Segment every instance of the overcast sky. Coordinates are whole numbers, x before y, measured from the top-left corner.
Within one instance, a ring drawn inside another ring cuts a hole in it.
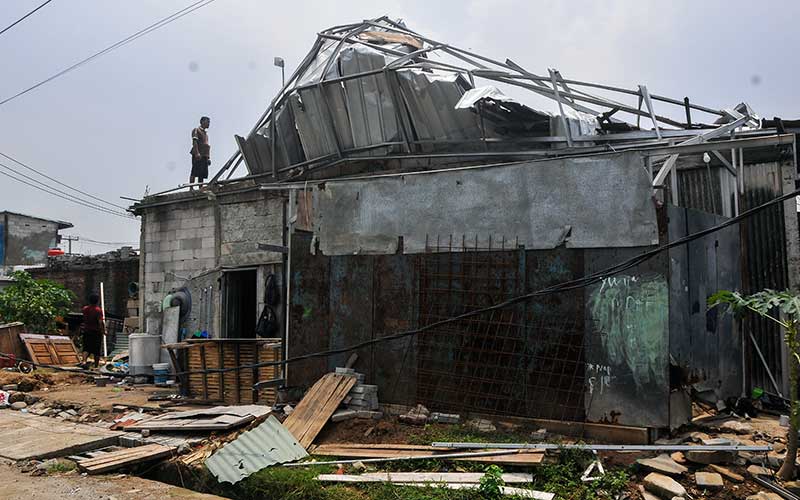
[[[267,106],[280,84],[280,71],[272,65],[274,55],[285,57],[288,75],[312,45],[316,32],[330,26],[385,15],[403,19],[409,28],[449,43],[500,59],[510,58],[533,72],[546,73],[548,67],[558,68],[565,77],[630,87],[645,83],[651,92],[722,108],[747,100],[760,116],[800,118],[800,104],[795,91],[799,69],[793,57],[800,38],[794,22],[800,12],[800,2],[704,1],[439,1],[311,1],[217,0],[210,5],[0,107],[0,150],[55,178],[112,202],[127,204],[120,196],[139,198],[148,185],[151,192],[168,189],[188,180],[190,132],[204,113],[212,117],[213,172],[235,149],[233,134],[246,134]],[[193,2],[189,0],[56,0],[0,37],[0,101]],[[76,227],[66,233],[106,242],[138,242],[139,222],[107,215],[64,201],[0,176],[0,209],[71,221]],[[0,0],[0,30],[39,4],[43,0]],[[113,248],[84,242],[76,250],[96,253]]]

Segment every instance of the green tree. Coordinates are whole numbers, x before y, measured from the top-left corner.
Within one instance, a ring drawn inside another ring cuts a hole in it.
[[[798,447],[798,430],[800,426],[800,405],[798,401],[798,377],[800,370],[800,342],[798,338],[798,327],[800,323],[800,297],[788,291],[781,292],[768,289],[751,295],[742,295],[736,292],[722,290],[708,298],[709,307],[726,304],[729,312],[751,311],[778,324],[784,329],[785,335],[784,340],[791,354],[789,372],[790,424],[787,437],[787,450],[785,459],[778,473],[779,478],[783,480],[791,480],[795,474],[795,464]]]
[[[0,292],[0,321],[5,322],[14,322],[18,321],[24,323],[29,330],[38,333],[45,333],[52,332],[56,327],[56,317],[65,316],[69,311],[75,295],[62,285],[48,280],[36,280],[28,273],[24,271],[17,271],[10,275],[15,281]]]

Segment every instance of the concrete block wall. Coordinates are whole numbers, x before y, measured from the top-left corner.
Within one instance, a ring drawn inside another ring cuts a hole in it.
[[[185,286],[190,290],[193,302],[192,314],[180,325],[190,333],[198,330],[207,330],[213,338],[220,336],[222,305],[222,268],[258,267],[260,283],[272,267],[282,263],[282,253],[258,251],[258,243],[283,244],[283,216],[285,196],[255,191],[248,193],[219,196],[215,199],[187,197],[185,193],[180,193],[182,200],[167,205],[143,209],[142,217],[140,290],[142,330],[159,334],[161,326],[161,302],[170,291]],[[258,284],[259,306],[262,307],[263,283]],[[211,322],[206,318],[211,307]]]
[[[142,324],[144,331],[159,333],[161,325],[161,303],[171,290],[186,286],[194,298],[200,297],[202,286],[209,286],[205,281],[215,281],[217,263],[215,209],[213,202],[205,198],[199,199],[192,198],[178,203],[146,210],[142,217],[141,278],[140,284]],[[197,316],[194,312],[184,326],[191,332],[200,326]],[[204,278],[202,285],[199,278]]]
[[[283,220],[284,198],[276,194],[256,192],[225,198],[220,203],[221,231],[220,263],[224,266],[237,266],[258,265],[282,262],[282,257],[280,253],[260,251],[257,243],[266,243],[276,245],[283,245]]]

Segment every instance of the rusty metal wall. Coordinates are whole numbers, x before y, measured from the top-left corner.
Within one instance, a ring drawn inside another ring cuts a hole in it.
[[[707,298],[721,289],[734,290],[741,289],[739,228],[732,226],[668,251],[671,260],[670,293],[670,352],[674,367],[679,369],[680,380],[673,380],[674,388],[691,384],[699,391],[714,390],[723,399],[740,395],[742,388],[742,351],[741,332],[734,326],[733,317],[720,308],[707,309]],[[725,221],[724,217],[695,210],[669,205],[668,210],[670,240],[675,240],[708,228]]]
[[[666,281],[668,261],[661,257],[630,270],[623,281],[549,295],[410,337],[361,349],[354,368],[366,374],[368,383],[378,384],[381,402],[411,405],[422,402],[435,411],[475,412],[574,421],[597,421],[644,426],[666,426],[668,413],[667,340],[666,301],[666,287],[655,286]],[[428,252],[416,255],[336,256],[310,255],[311,234],[299,232],[292,240],[292,300],[288,357],[339,347],[411,329],[551,285],[580,277],[643,251],[639,249],[578,249],[526,250],[511,242],[501,242],[491,250],[464,241],[430,244]],[[288,372],[290,386],[308,386],[328,371],[344,363],[348,354],[291,365]],[[627,330],[621,329],[626,307],[642,318],[650,309],[661,312]],[[637,352],[626,352],[620,343],[625,334],[636,338]]]
[[[789,287],[786,252],[786,243],[783,204],[777,204],[749,219],[740,225],[742,243],[743,291],[747,293],[754,293],[767,288],[781,290]],[[781,164],[777,162],[744,165],[744,192],[740,199],[740,211],[747,210],[771,200],[782,194]],[[747,341],[751,332],[767,362],[769,369],[779,383],[782,378],[782,334],[776,325],[753,314],[747,314],[743,317],[742,326]],[[760,387],[772,392],[773,388],[766,370],[752,344],[746,357],[749,364],[750,384],[754,387]]]

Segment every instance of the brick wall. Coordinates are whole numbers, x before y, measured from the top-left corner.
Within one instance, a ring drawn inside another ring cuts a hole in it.
[[[48,279],[62,284],[74,293],[76,297],[72,307],[73,312],[79,312],[82,306],[88,303],[88,296],[92,293],[99,293],[101,281],[104,285],[106,312],[109,316],[123,318],[127,316],[128,285],[132,282],[137,282],[139,278],[139,258],[135,257],[119,260],[102,260],[102,257],[84,257],[75,262],[71,262],[65,259],[50,259],[47,267],[38,269],[29,269],[30,274],[38,279]]]

